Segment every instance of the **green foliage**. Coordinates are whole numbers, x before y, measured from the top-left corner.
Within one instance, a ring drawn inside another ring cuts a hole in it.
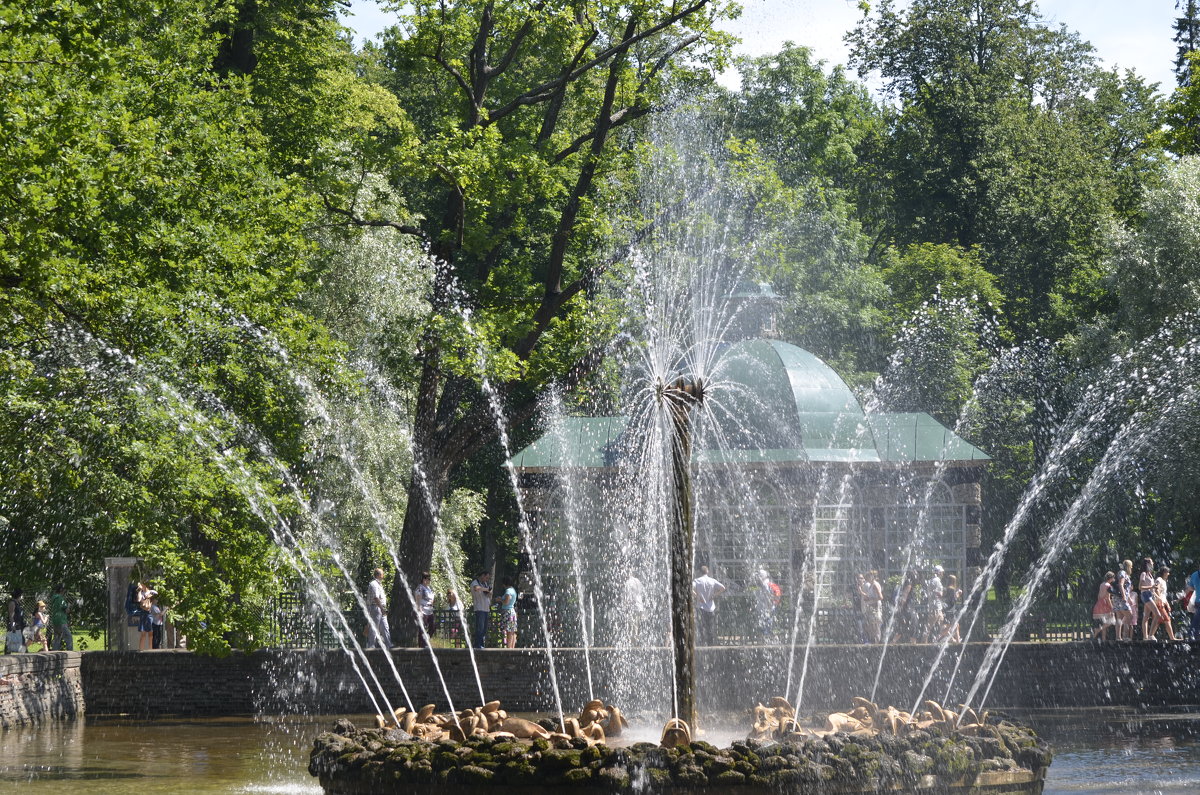
[[[1032,3],[1009,0],[921,0],[902,10],[885,1],[850,34],[853,64],[864,74],[879,73],[889,94],[898,101],[887,142],[877,153],[891,193],[888,214],[878,219],[883,234],[899,243],[934,242],[979,249],[984,268],[998,277],[1011,329],[1023,340],[1038,333],[1060,335],[1076,324],[1110,309],[1099,278],[1103,246],[1100,231],[1111,214],[1126,214],[1136,207],[1145,183],[1153,179],[1162,159],[1152,134],[1158,126],[1158,108],[1151,88],[1133,74],[1122,77],[1095,69],[1090,45],[1063,29],[1052,29],[1038,17]]]
[[[1003,297],[996,285],[996,278],[982,267],[978,250],[965,251],[945,244],[924,243],[909,246],[902,252],[892,248],[888,249],[881,258],[884,280],[890,289],[894,329],[920,309],[922,305],[935,299],[965,300],[989,309],[995,318],[1003,304]]]
[[[1187,156],[1168,167],[1163,183],[1147,195],[1142,211],[1143,221],[1135,230],[1120,226],[1113,231],[1113,252],[1108,264],[1120,305],[1117,327],[1137,340],[1154,333],[1168,319],[1180,313],[1195,311],[1200,305],[1200,156]]]
[[[1180,156],[1200,154],[1200,52],[1191,52],[1187,57],[1187,66],[1191,75],[1187,83],[1180,86],[1175,90],[1166,106],[1164,114],[1168,128],[1162,133],[1166,148]]]
[[[882,117],[862,86],[849,79],[838,66],[827,71],[823,62],[812,62],[810,51],[787,43],[779,54],[740,61],[741,90],[725,99],[733,136],[729,144],[736,181],[751,203],[742,211],[745,221],[738,225],[740,239],[756,241],[749,252],[751,268],[772,281],[784,298],[780,331],[789,339],[822,356],[852,381],[869,379],[885,357],[880,306],[887,291],[876,268],[866,265],[869,245],[855,211],[861,198],[873,194],[862,172],[857,149],[882,132]]]
[[[197,648],[212,651],[264,641],[262,605],[274,588],[273,529],[296,509],[278,481],[305,456],[304,400],[292,374],[310,368],[327,387],[338,388],[337,347],[297,304],[308,285],[312,245],[306,230],[316,217],[317,201],[296,178],[270,165],[280,150],[249,78],[217,75],[211,69],[220,41],[207,34],[211,9],[203,3],[74,5],[47,1],[5,6],[0,31],[0,90],[6,122],[0,170],[0,291],[3,449],[0,504],[12,527],[3,537],[2,578],[37,585],[61,579],[85,596],[84,618],[105,615],[101,559],[107,555],[142,554],[159,574],[179,624]]]

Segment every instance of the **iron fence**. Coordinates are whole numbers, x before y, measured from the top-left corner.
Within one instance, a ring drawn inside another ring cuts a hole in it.
[[[769,622],[764,622],[751,595],[733,594],[719,600],[715,643],[727,646],[790,643],[794,625],[802,642],[807,639],[811,623],[814,643],[823,644],[863,643],[864,639],[858,612],[846,604],[832,604],[819,608],[814,618],[802,612],[797,625],[793,606],[784,599]],[[287,648],[338,648],[338,639],[324,615],[302,593],[284,592],[271,601],[271,645]],[[1017,626],[1015,641],[1060,642],[1088,640],[1092,632],[1091,603],[1065,601],[1035,603]],[[433,641],[435,647],[463,648],[474,629],[474,615],[469,610],[466,615],[466,637],[458,611],[435,610]],[[971,640],[987,641],[999,635],[1006,622],[1012,602],[988,601]],[[539,645],[542,631],[536,617],[536,607],[520,612],[519,645]],[[342,610],[342,619],[361,638],[365,638],[366,619],[356,606]],[[488,647],[502,646],[501,618],[498,609],[490,612],[486,641]],[[1177,635],[1184,636],[1190,615],[1178,610],[1174,614]],[[575,640],[555,633],[556,642]],[[334,624],[341,630],[341,622],[334,618]],[[885,610],[884,627],[889,621]]]

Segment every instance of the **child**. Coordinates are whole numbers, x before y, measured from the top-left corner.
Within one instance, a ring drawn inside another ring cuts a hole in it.
[[[159,603],[156,592],[151,598],[151,603],[150,616],[152,627],[152,649],[158,649],[162,648],[165,612],[165,609]]]
[[[33,625],[33,632],[29,643],[41,643],[43,652],[47,649],[47,640],[45,634],[49,619],[45,600],[37,601]]]

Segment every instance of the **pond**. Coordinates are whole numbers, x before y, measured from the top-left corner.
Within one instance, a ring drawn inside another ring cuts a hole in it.
[[[74,793],[84,789],[90,794],[178,795],[184,788],[189,793],[266,793],[318,795],[322,791],[305,770],[313,736],[333,723],[331,716],[260,720],[241,718],[167,721],[137,721],[93,718],[81,722],[0,732],[0,792]],[[1057,753],[1047,781],[1046,793],[1107,793],[1194,792],[1200,790],[1200,716],[1181,712],[1132,713],[1128,710],[1073,710],[1030,713],[1021,715],[1051,741]],[[370,716],[350,716],[359,725],[370,725]]]

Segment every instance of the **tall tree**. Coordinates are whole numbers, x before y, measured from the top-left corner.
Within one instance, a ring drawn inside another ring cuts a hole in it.
[[[1200,3],[1195,0],[1176,0],[1176,8],[1183,12],[1174,22],[1175,33],[1174,40],[1177,46],[1175,65],[1175,71],[1178,87],[1186,87],[1191,85],[1194,78],[1189,63],[1189,55],[1200,50]]]
[[[1141,183],[1161,159],[1151,135],[1159,121],[1152,91],[1135,75],[1117,76],[1095,69],[1091,47],[1067,30],[1051,28],[1038,16],[1034,3],[1017,0],[918,0],[902,8],[886,0],[848,35],[852,61],[862,73],[878,73],[897,104],[890,139],[879,155],[891,187],[892,203],[883,220],[885,237],[902,244],[932,242],[979,249],[984,267],[999,277],[1011,328],[1021,337],[1060,333],[1081,318],[1105,308],[1098,288],[1103,237],[1098,233],[1108,215],[1137,207]]]
[[[8,520],[0,539],[0,579],[42,589],[59,578],[84,595],[88,618],[104,616],[103,556],[132,554],[145,557],[164,576],[164,589],[195,648],[216,650],[266,641],[266,601],[277,589],[273,530],[302,525],[295,501],[279,481],[310,466],[304,396],[293,376],[301,369],[334,391],[349,389],[338,363],[340,349],[302,304],[314,285],[311,228],[321,219],[321,204],[303,179],[323,169],[322,151],[353,152],[364,130],[389,129],[369,108],[391,97],[356,80],[330,4],[311,5],[303,15],[275,15],[276,39],[260,39],[254,75],[214,68],[223,40],[213,32],[213,6],[208,2],[73,4],[36,1],[5,7],[0,32],[0,112],[6,120],[0,145],[0,512]],[[307,44],[289,63],[312,80],[270,76],[281,60],[276,43],[298,37]],[[271,122],[294,112],[287,126]],[[260,78],[277,86],[263,92]]]
[[[386,34],[382,54],[387,82],[415,124],[418,143],[393,173],[409,214],[392,226],[424,242],[437,264],[430,295],[431,319],[420,343],[413,437],[415,463],[400,546],[401,566],[411,584],[432,559],[438,514],[452,477],[466,459],[497,437],[493,399],[504,407],[508,422],[518,426],[535,414],[538,389],[553,380],[575,383],[595,366],[614,331],[616,320],[593,290],[622,255],[612,241],[622,233],[637,235],[637,225],[614,222],[614,210],[636,217],[626,179],[638,150],[629,129],[659,103],[668,79],[680,84],[707,79],[723,62],[727,41],[712,25],[730,10],[714,0],[612,7],[594,3],[529,1],[500,5],[488,0],[445,3],[422,0],[404,8],[397,25]],[[412,625],[398,578],[392,608],[398,632]],[[340,208],[351,223],[378,223],[352,207]],[[480,388],[485,376],[495,391],[490,398]]]
[[[1194,51],[1187,56],[1187,64],[1192,76],[1186,85],[1181,85],[1176,88],[1164,109],[1164,117],[1167,127],[1163,133],[1163,138],[1166,148],[1180,156],[1200,154],[1200,51]]]

